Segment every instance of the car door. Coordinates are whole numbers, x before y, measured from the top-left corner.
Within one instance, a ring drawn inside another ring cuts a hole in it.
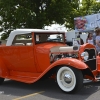
[[[12,46],[5,47],[3,50],[3,57],[6,63],[5,63],[9,70],[13,70],[23,72],[32,72],[36,73],[37,72],[36,69],[34,59],[35,61],[34,55],[34,51],[33,53],[34,49],[34,46],[32,40],[32,34],[30,33],[26,33],[28,34],[20,34],[15,37],[13,43],[12,41]]]

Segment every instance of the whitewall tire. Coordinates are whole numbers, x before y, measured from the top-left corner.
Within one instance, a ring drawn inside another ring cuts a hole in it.
[[[57,73],[57,81],[58,85],[62,91],[69,93],[76,92],[77,91],[82,87],[83,83],[83,76],[81,71],[77,69],[71,67],[63,66],[64,67],[60,67]]]

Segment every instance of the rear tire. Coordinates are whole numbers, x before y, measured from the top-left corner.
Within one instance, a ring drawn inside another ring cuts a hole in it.
[[[79,91],[79,89],[81,89],[83,85],[83,76],[81,70],[79,70],[75,68],[71,67],[63,66],[64,67],[60,67],[58,70],[57,75],[57,81],[58,85],[62,91],[63,91],[67,93],[73,93]]]
[[[0,85],[2,85],[4,81],[4,80],[5,79],[0,77]]]

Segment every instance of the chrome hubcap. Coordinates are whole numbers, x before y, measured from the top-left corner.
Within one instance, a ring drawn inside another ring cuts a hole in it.
[[[64,81],[68,84],[70,84],[72,80],[72,78],[70,74],[65,74],[64,77]]]

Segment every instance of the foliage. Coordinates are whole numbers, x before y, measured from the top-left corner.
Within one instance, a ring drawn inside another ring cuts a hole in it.
[[[69,18],[65,18],[67,19],[66,26],[68,28],[74,29],[74,18],[76,17],[89,15],[98,13],[99,11],[100,13],[100,2],[96,2],[96,0],[71,0],[74,1],[70,3],[70,5],[72,8],[72,9],[69,15]]]
[[[0,0],[0,9],[1,21],[0,23],[1,27],[1,31],[3,31],[6,33],[2,34],[2,39],[6,38],[11,30],[18,28],[42,28],[46,25],[51,25],[49,24],[56,23],[62,24],[66,21],[64,21],[64,17],[66,17],[66,13],[68,12],[68,9],[66,9],[66,5],[68,5],[68,0],[59,0],[61,1],[57,0],[23,0],[25,1],[21,0]]]
[[[18,28],[42,28],[46,25],[49,25],[55,23],[62,24],[60,25],[65,24],[66,27],[70,29],[74,29],[74,18],[80,16],[86,16],[86,15],[100,12],[100,3],[95,0],[23,0],[0,0],[0,17],[1,15],[0,22],[0,32],[2,32],[3,30],[2,39],[6,39],[9,35],[10,31],[15,29]]]

